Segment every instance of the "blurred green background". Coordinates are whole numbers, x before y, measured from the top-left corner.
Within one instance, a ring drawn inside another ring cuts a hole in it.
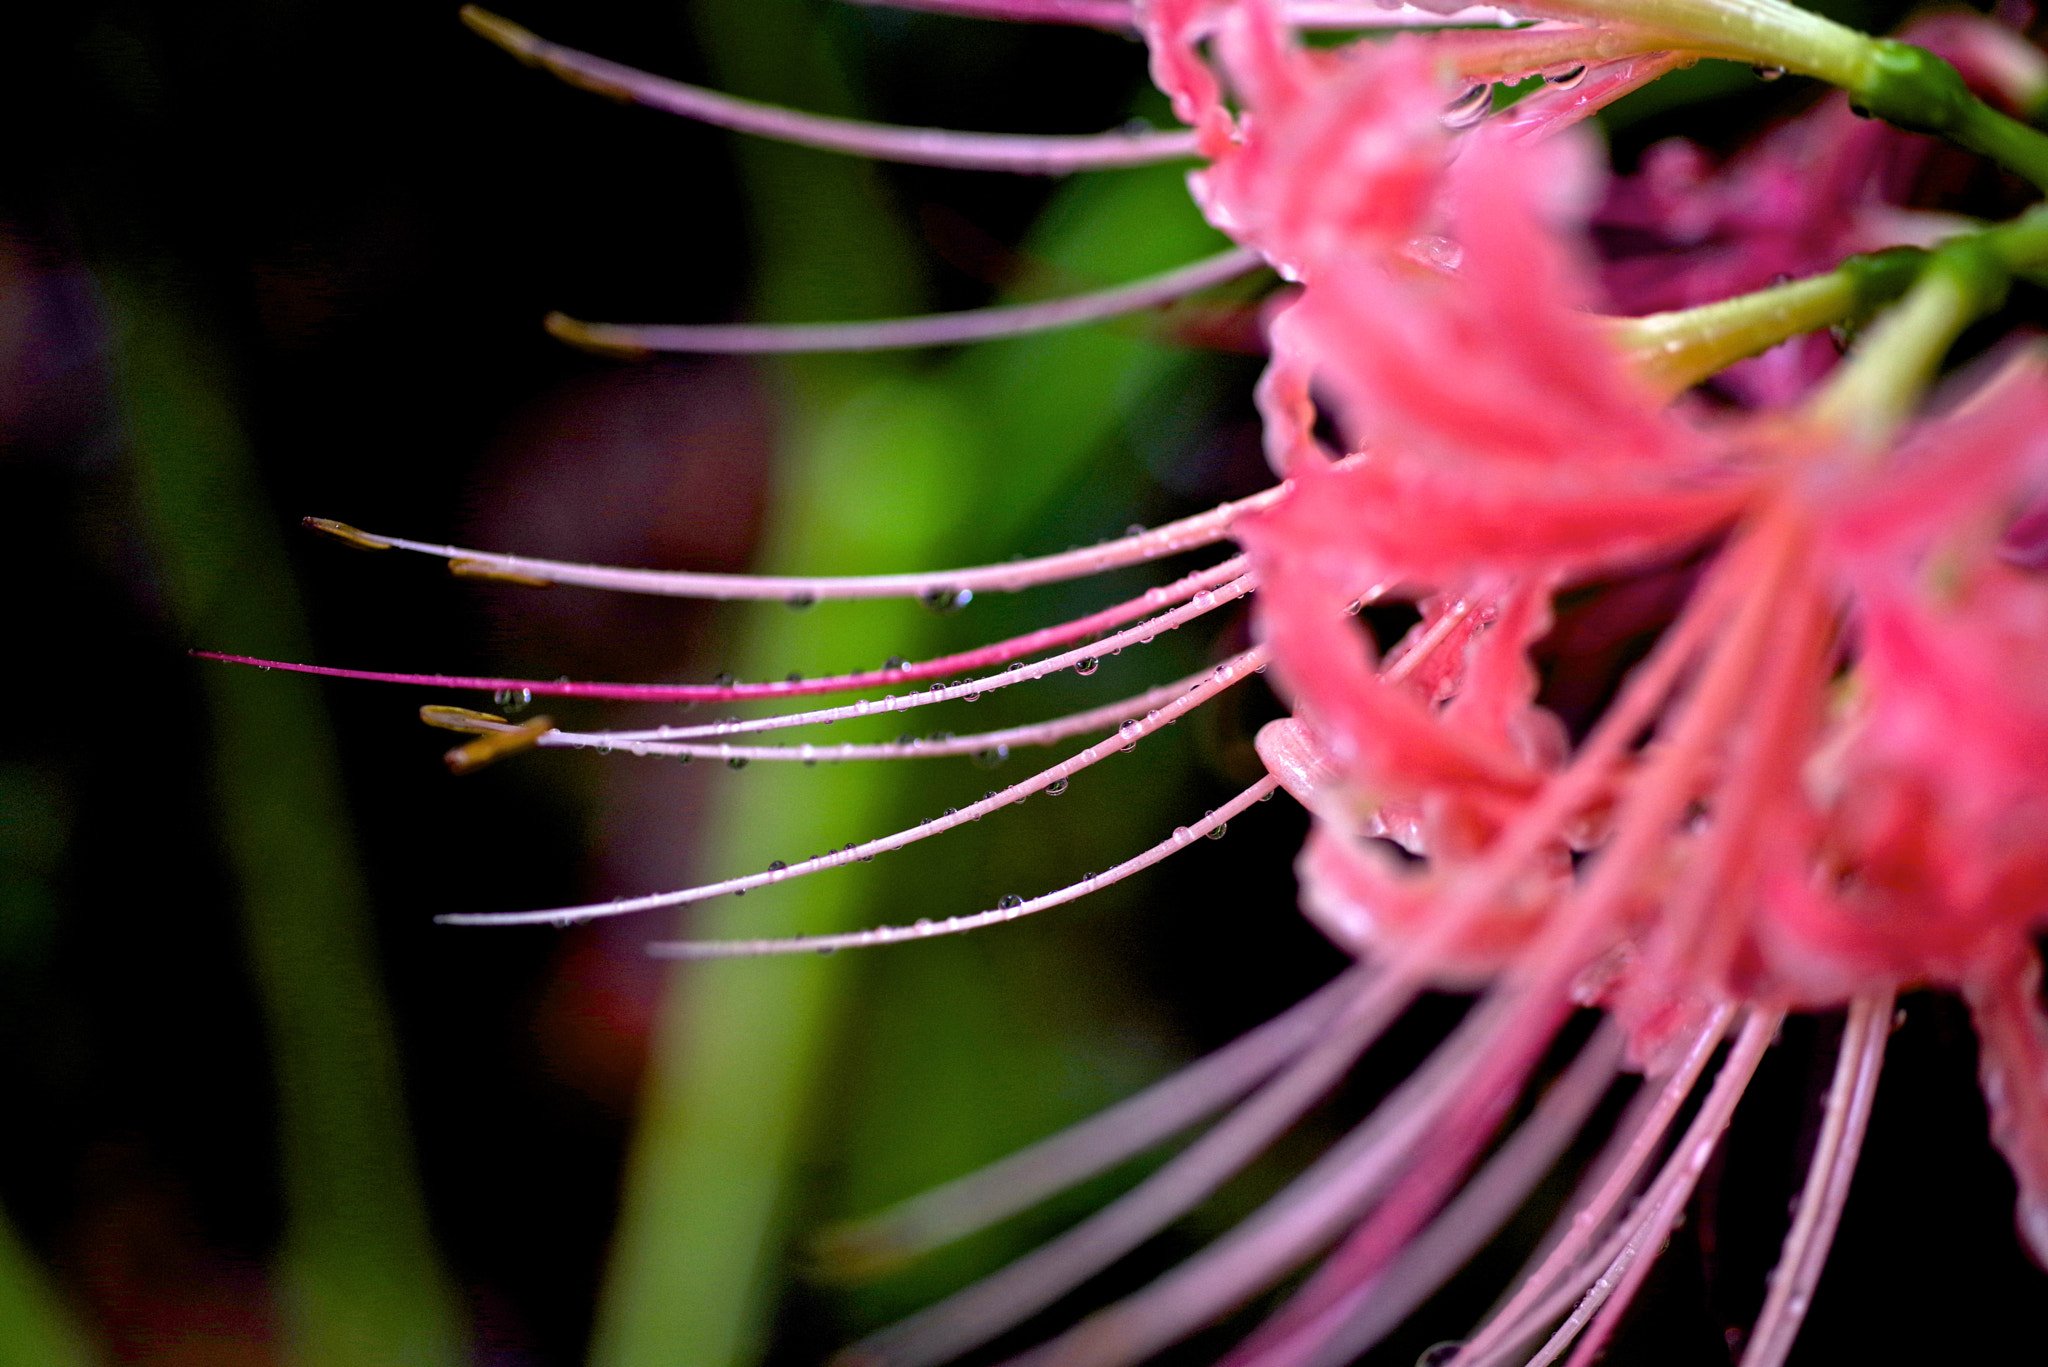
[[[1030,1246],[1115,1187],[1099,1183],[883,1283],[847,1288],[809,1273],[803,1237],[991,1159],[1123,1095],[1291,1003],[1339,965],[1294,913],[1289,863],[1304,823],[1279,801],[1114,893],[983,935],[868,954],[663,971],[640,952],[672,919],[505,931],[437,929],[435,912],[520,909],[651,891],[794,859],[964,804],[1032,764],[727,769],[551,751],[455,781],[414,712],[432,694],[198,665],[192,647],[375,668],[633,680],[832,673],[970,645],[1108,604],[1154,580],[1129,574],[932,615],[908,605],[725,609],[453,582],[432,562],[353,554],[293,530],[306,513],[424,539],[639,566],[856,572],[973,563],[1085,544],[1255,490],[1265,482],[1248,397],[1257,357],[1192,344],[1243,335],[1242,316],[1185,313],[964,351],[778,363],[595,360],[546,339],[545,311],[620,321],[861,318],[1119,282],[1214,250],[1173,169],[1050,181],[895,168],[750,143],[570,90],[486,47],[442,4],[79,3],[21,16],[0,216],[0,494],[14,612],[0,768],[0,1205],[0,1363],[613,1364],[652,1367],[810,1361]],[[571,45],[755,96],[905,122],[1017,131],[1092,131],[1164,112],[1128,40],[794,0],[593,7],[548,0],[508,16]],[[1248,738],[1277,705],[1255,685],[1047,797],[923,848],[683,917],[697,933],[771,933],[941,917],[1048,890],[1148,845],[1257,775]],[[1981,1198],[1861,1205],[1849,1217],[1912,1231],[1867,1274],[1919,1288],[1929,1343],[1995,1342],[2012,1269],[1951,1256],[2004,1228],[1958,1019],[1929,1003],[1916,1106],[1944,1118]],[[1198,668],[1246,640],[1238,615],[1071,677],[933,713],[919,731],[986,729],[1109,699]],[[1400,1041],[1312,1126],[1090,1295],[1136,1284],[1249,1207],[1404,1067]],[[1686,77],[1720,146],[1802,97],[1723,66]],[[1516,1261],[1507,1249],[1450,1305],[1386,1351],[1395,1362],[1460,1329]],[[1756,1163],[1786,1171],[1807,1080],[1799,1064]],[[1713,1361],[1720,1330],[1692,1309],[1646,1342]],[[1621,157],[1682,125],[1664,91],[1616,135]],[[576,724],[656,724],[675,709],[549,707]],[[1680,1301],[1719,1304],[1715,1269],[1677,1258]],[[1882,1111],[1872,1164],[1929,1162],[1926,1136],[1886,1141]],[[1841,1347],[1860,1325],[1823,1302],[1811,1338]],[[1753,1280],[1775,1234],[1724,1259]]]

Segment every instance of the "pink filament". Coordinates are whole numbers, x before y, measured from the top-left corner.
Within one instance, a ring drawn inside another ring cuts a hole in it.
[[[1247,248],[1235,248],[1139,281],[1047,301],[884,320],[789,324],[715,324],[637,325],[583,322],[551,314],[548,327],[566,341],[607,351],[752,354],[842,353],[958,345],[1060,329],[1155,308],[1261,268],[1264,258]]]

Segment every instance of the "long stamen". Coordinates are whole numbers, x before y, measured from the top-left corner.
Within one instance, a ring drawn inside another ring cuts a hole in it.
[[[1657,1088],[1647,1107],[1616,1132],[1620,1146],[1587,1200],[1574,1199],[1567,1208],[1563,1234],[1512,1296],[1492,1314],[1466,1345],[1461,1358],[1474,1367],[1505,1339],[1510,1329],[1531,1317],[1531,1308],[1578,1264],[1588,1244],[1604,1229],[1610,1216],[1632,1189],[1708,1065],[1731,1020],[1733,1009],[1725,1004],[1717,1007],[1694,1036],[1680,1066]]]
[[[691,903],[768,885],[886,853],[942,833],[1031,796],[1134,744],[1256,671],[1267,660],[1264,647],[1256,647],[1215,668],[1212,675],[1154,713],[1124,723],[1117,735],[990,796],[914,827],[781,868],[681,890],[607,902],[524,912],[443,914],[435,919],[442,924],[474,925],[564,924]],[[1107,873],[1047,897],[1067,901],[1114,881]],[[1203,834],[1229,818],[1221,810],[1198,824]],[[702,957],[690,947],[661,947],[673,957]],[[990,923],[1013,918],[1019,907],[988,913]],[[725,957],[742,950],[712,947],[705,954]],[[895,938],[919,938],[914,928],[904,928]],[[1031,910],[1057,903],[1041,897]],[[782,949],[753,949],[753,953],[790,952]],[[1146,864],[1118,867],[1130,873]],[[1264,780],[1251,791],[1268,792]]]
[[[1160,632],[1175,629],[1250,593],[1255,584],[1248,574],[1212,590],[1197,593],[1190,602],[1087,645],[1071,649],[1028,664],[1016,664],[1004,671],[913,692],[801,712],[688,726],[661,727],[642,732],[616,733],[615,742],[634,740],[665,741],[723,737],[898,713],[955,700],[973,701],[986,692],[1035,681],[1129,647],[1149,644]],[[1225,678],[1239,667],[1235,659],[1216,666],[1214,674]]]
[[[192,651],[195,658],[344,679],[446,688],[657,703],[726,702],[821,695],[924,680],[1009,662],[1048,648],[1090,637],[1157,609],[1181,603],[1203,590],[1216,588],[1243,574],[1246,560],[1240,555],[1098,612],[992,644],[926,661],[894,663],[881,669],[807,679],[709,684],[624,684],[359,670],[300,664],[208,651]],[[613,739],[666,738],[667,732],[617,732]]]
[[[1073,136],[1007,135],[897,126],[811,114],[732,96],[657,76],[545,40],[518,25],[472,5],[462,8],[461,19],[473,30],[529,65],[539,66],[568,83],[590,91],[744,133],[870,159],[950,168],[1055,175],[1081,170],[1140,166],[1195,156],[1195,135],[1192,131],[1122,132]]]
[[[1487,1163],[1460,1186],[1458,1194],[1401,1253],[1392,1266],[1298,1330],[1288,1340],[1262,1350],[1248,1344],[1228,1361],[1263,1367],[1343,1367],[1374,1346],[1455,1273],[1515,1212],[1578,1134],[1619,1073],[1622,1037],[1611,1021],[1580,1052],[1568,1069],[1545,1093],[1528,1119],[1518,1126]]]
[[[922,921],[909,926],[887,926],[849,933],[747,940],[655,942],[646,948],[655,957],[686,960],[767,956],[808,952],[828,953],[843,949],[865,948],[961,933],[1009,922],[1080,899],[1157,864],[1198,839],[1221,831],[1226,823],[1278,789],[1278,781],[1267,776],[1199,820],[1176,829],[1170,838],[1098,875],[1091,875],[1053,892],[970,915]],[[939,822],[918,831],[919,836],[938,833]],[[811,871],[800,866],[790,866],[789,874]]]
[[[309,527],[373,549],[397,549],[470,564],[513,576],[618,592],[724,601],[778,601],[808,604],[824,600],[911,598],[951,607],[973,593],[1008,592],[1077,579],[1214,544],[1227,538],[1236,519],[1282,499],[1290,486],[1281,485],[1175,522],[1097,545],[1024,560],[945,571],[844,577],[730,574],[627,569],[484,551],[376,534],[318,519],[306,519]]]
[[[585,733],[551,731],[537,742],[543,748],[592,748],[641,756],[684,756],[732,761],[796,761],[804,763],[932,758],[1006,751],[1011,747],[1048,745],[1072,736],[1107,729],[1169,703],[1210,675],[1207,670],[1124,700],[1047,721],[986,732],[908,739],[891,743],[757,746],[631,739],[626,733],[607,732]],[[478,730],[510,729],[510,722],[501,725],[478,726]]]
[[[1157,1173],[1065,1235],[953,1297],[851,1347],[836,1360],[843,1367],[930,1367],[968,1350],[1007,1330],[1136,1246],[1208,1196],[1328,1092],[1416,994],[1412,981],[1384,973],[1362,989],[1315,1047]]]
[[[1530,1365],[1555,1359],[1607,1299],[1645,1251],[1654,1252],[1674,1222],[1716,1147],[1783,1017],[1782,1011],[1752,1011],[1698,1112],[1629,1220],[1567,1279],[1517,1321],[1499,1329],[1491,1324],[1446,1367],[1490,1367],[1515,1355],[1515,1349],[1579,1299],[1579,1303]],[[1482,1352],[1475,1349],[1484,1338],[1496,1346]]]
[[[1851,1003],[1825,1111],[1822,1129],[1799,1200],[1798,1212],[1769,1283],[1769,1291],[1740,1367],[1781,1367],[1801,1326],[1823,1269],[1847,1197],[1872,1108],[1891,1025],[1894,994],[1885,992],[1856,998]]]
[[[738,354],[838,353],[949,346],[1055,330],[1156,308],[1262,268],[1265,259],[1249,248],[1234,248],[1148,278],[1100,290],[1043,301],[884,320],[789,324],[713,324],[639,325],[583,322],[558,313],[549,315],[546,328],[556,337],[571,344],[605,352],[637,355],[660,352]]]
[[[1294,1007],[1142,1092],[1055,1135],[966,1176],[929,1190],[881,1214],[828,1231],[819,1241],[819,1258],[826,1266],[862,1275],[883,1271],[991,1225],[1106,1170],[1239,1099],[1322,1037],[1345,1003],[1361,992],[1374,973],[1370,967],[1356,964]]]

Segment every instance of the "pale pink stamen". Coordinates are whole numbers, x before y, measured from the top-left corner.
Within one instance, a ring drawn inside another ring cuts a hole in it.
[[[831,953],[841,949],[867,948],[966,932],[1016,920],[1080,899],[1163,861],[1195,840],[1222,829],[1227,822],[1277,790],[1277,782],[1268,776],[1202,818],[1176,830],[1171,837],[1101,874],[1090,876],[1053,892],[970,915],[925,921],[908,926],[888,926],[847,933],[747,940],[706,940],[655,942],[646,951],[655,957],[690,960],[737,957],[756,957],[807,952]],[[812,871],[802,866],[790,866],[789,875]],[[918,835],[938,834],[938,821]],[[991,807],[1002,804],[990,798]]]
[[[1528,1366],[1553,1361],[1573,1340],[1646,1252],[1654,1256],[1711,1158],[1762,1057],[1772,1043],[1784,1013],[1776,1011],[1754,1011],[1747,1020],[1700,1109],[1632,1215],[1578,1271],[1514,1324],[1477,1337],[1446,1367],[1492,1367],[1514,1356],[1514,1350],[1579,1299],[1569,1316]],[[1474,1349],[1483,1338],[1499,1345],[1486,1353]]]
[[[680,684],[626,684],[374,671],[292,663],[207,651],[191,652],[197,658],[342,679],[439,687],[655,703],[725,702],[810,696],[922,681],[1015,660],[1048,648],[1082,639],[1229,582],[1243,573],[1245,557],[1237,556],[1106,609],[973,650],[877,670],[806,679],[702,685]],[[671,738],[665,731],[615,733],[615,739]]]
[[[804,113],[671,80],[556,44],[472,5],[460,12],[468,26],[527,63],[540,66],[570,84],[601,94],[740,132],[870,159],[932,166],[1026,174],[1059,175],[1081,170],[1133,167],[1194,156],[1194,133],[1180,130],[1069,136],[987,134],[897,126]]]
[[[1190,1210],[1271,1143],[1335,1086],[1376,1038],[1413,1001],[1414,986],[1382,975],[1360,984],[1319,1041],[1194,1144],[1138,1186],[1056,1240],[938,1304],[850,1347],[836,1359],[847,1367],[862,1363],[888,1367],[933,1367],[1004,1332],[1105,1267]]]
[[[981,754],[1015,747],[1048,745],[1076,735],[1107,729],[1168,704],[1211,675],[1208,670],[1110,704],[1046,721],[985,732],[868,744],[738,745],[644,740],[631,733],[549,731],[535,743],[542,748],[591,748],[643,756],[685,756],[719,760],[823,762],[917,759]]]
[[[1589,1243],[1604,1230],[1613,1213],[1636,1186],[1642,1172],[1707,1067],[1734,1014],[1731,1006],[1718,1006],[1694,1036],[1682,1063],[1652,1092],[1645,1092],[1646,1104],[1633,1110],[1616,1132],[1617,1151],[1602,1157],[1603,1172],[1590,1196],[1576,1195],[1566,1206],[1568,1221],[1556,1243],[1511,1297],[1467,1343],[1458,1361],[1458,1367],[1477,1367],[1496,1348],[1512,1342],[1509,1332],[1529,1320],[1542,1320],[1533,1308],[1579,1265]]]
[[[649,595],[729,601],[778,601],[808,604],[824,600],[908,598],[952,603],[964,594],[1013,591],[1081,578],[1197,549],[1227,539],[1236,520],[1283,498],[1288,486],[1281,485],[1178,521],[1093,546],[1024,560],[945,571],[861,576],[805,576],[708,573],[620,568],[469,549],[347,529],[358,545],[409,551],[458,562],[478,574]]]
[[[1117,735],[981,800],[911,828],[776,869],[681,890],[599,903],[522,912],[445,914],[436,918],[440,923],[470,925],[566,924],[692,903],[760,887],[874,857],[932,837],[1034,795],[1139,742],[1154,731],[1173,722],[1224,689],[1251,676],[1265,661],[1264,647],[1256,647],[1217,667],[1210,676],[1155,712],[1123,723]],[[1115,880],[1105,875],[1075,885],[1080,891],[1051,895],[1066,902]],[[890,932],[897,938],[919,938],[910,928]],[[985,912],[990,919],[975,924],[987,924],[1014,917]],[[713,949],[708,953],[727,956],[741,951]],[[674,957],[686,956],[671,945],[667,951]],[[1176,849],[1186,841],[1168,841]]]
[[[1237,248],[1138,281],[1046,301],[883,320],[788,324],[713,324],[641,325],[581,322],[559,314],[549,316],[548,329],[567,342],[606,351],[741,354],[840,353],[950,346],[1060,329],[1157,308],[1262,268],[1265,260],[1251,249]]]
[[[1782,1367],[1809,1308],[1846,1201],[1870,1115],[1892,1023],[1894,994],[1887,992],[1857,998],[1851,1002],[1824,1114],[1822,1131],[1811,1160],[1794,1221],[1769,1284],[1769,1291],[1740,1367]]]
[[[1355,965],[1287,1011],[1130,1098],[1002,1160],[919,1195],[887,1211],[829,1232],[820,1242],[822,1254],[829,1262],[863,1268],[899,1263],[995,1223],[1094,1176],[1233,1103],[1304,1053],[1375,974],[1370,965]]]

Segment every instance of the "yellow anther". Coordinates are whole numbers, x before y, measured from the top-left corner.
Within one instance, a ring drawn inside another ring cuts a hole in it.
[[[451,772],[458,775],[472,772],[509,755],[534,747],[542,736],[555,726],[551,717],[538,716],[525,723],[509,730],[493,731],[447,752],[444,759]]]
[[[535,588],[552,588],[552,581],[541,577],[507,569],[494,562],[478,559],[453,559],[448,562],[450,573],[458,577],[486,580]]]
[[[423,723],[436,728],[475,734],[490,733],[512,725],[506,718],[492,713],[446,705],[425,705],[420,708],[420,718]]]
[[[301,520],[304,527],[332,538],[359,550],[379,551],[392,548],[390,542],[335,520],[313,517],[306,517]]]

